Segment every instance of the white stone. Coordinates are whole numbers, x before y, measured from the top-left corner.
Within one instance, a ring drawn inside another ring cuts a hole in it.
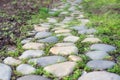
[[[44,31],[49,31],[49,28],[47,27],[43,27],[36,25],[34,25],[34,30],[37,31],[41,31],[39,32]]]
[[[29,42],[31,43],[27,43],[23,45],[23,49],[44,49],[44,47],[45,47],[43,43]]]
[[[61,30],[56,30],[55,33],[68,33],[72,31],[68,29],[59,29]]]
[[[74,46],[67,46],[65,47],[52,47],[50,50],[50,51],[52,54],[56,54],[57,56],[57,54],[64,55],[77,54],[78,54],[78,48]]]
[[[56,76],[57,77],[61,78],[70,74],[73,72],[74,68],[76,65],[76,64],[77,63],[73,62],[68,61],[70,62],[65,62],[52,65],[45,67],[44,70]]]
[[[94,72],[90,72],[80,77],[78,80],[120,80],[120,76],[116,74],[104,71],[92,71]]]
[[[74,55],[70,55],[68,58],[71,60],[76,62],[77,61],[83,61],[81,60],[83,59],[78,56]]]
[[[64,38],[64,41],[67,42],[73,42],[73,43],[78,41],[79,39],[79,37],[75,36],[68,36]]]
[[[3,62],[6,64],[11,65],[17,65],[21,64],[21,61],[16,59],[12,57],[9,57],[5,58]]]
[[[75,44],[73,43],[58,43],[54,45],[57,47],[62,47],[71,46],[75,46]]]
[[[85,38],[82,42],[82,43],[85,42],[89,42],[94,43],[101,42],[101,40],[97,38]]]

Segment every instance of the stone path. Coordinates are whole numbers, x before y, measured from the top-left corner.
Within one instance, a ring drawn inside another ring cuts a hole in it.
[[[79,76],[78,80],[120,80],[120,76],[116,74],[112,73],[106,71],[106,69],[112,68],[116,63],[114,61],[106,60],[105,59],[105,58],[110,56],[109,52],[116,50],[116,47],[115,47],[111,45],[102,43],[102,41],[93,34],[97,32],[97,30],[93,28],[89,28],[85,25],[89,22],[89,19],[85,19],[84,16],[84,12],[81,11],[76,8],[81,8],[81,0],[68,0],[67,3],[62,2],[60,3],[61,5],[56,8],[52,9],[50,13],[52,14],[56,12],[57,11],[61,11],[59,17],[50,17],[47,19],[47,23],[45,20],[43,23],[37,24],[34,25],[34,29],[33,31],[29,31],[28,34],[30,37],[22,40],[21,43],[24,46],[22,47],[25,51],[17,58],[15,58],[10,56],[3,60],[3,63],[0,63],[0,80],[11,80],[12,74],[14,70],[9,66],[15,66],[16,68],[16,72],[17,72],[23,75],[15,80],[52,80],[51,78],[47,78],[47,76],[45,75],[35,75],[36,71],[39,67],[43,68],[43,70],[55,76],[59,80],[66,76],[68,76],[74,73],[74,69],[77,65],[77,62],[81,62],[83,59],[79,55],[82,53],[78,50],[81,50],[75,45],[79,45],[75,43],[77,43],[81,44],[86,43],[90,43],[93,45],[89,45],[89,50],[86,52],[84,52],[84,55],[88,56],[90,59],[86,65],[88,67],[92,69],[92,72],[86,73]],[[81,42],[80,40],[80,36],[81,36],[84,35],[85,37]],[[77,31],[77,35],[75,35],[73,31]],[[68,7],[69,7],[68,10],[63,10]],[[74,22],[75,20],[75,24],[69,25]],[[81,24],[76,24],[76,20],[79,23]]]

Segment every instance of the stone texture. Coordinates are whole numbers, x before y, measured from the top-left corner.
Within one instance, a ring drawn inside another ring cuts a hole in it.
[[[116,64],[114,62],[105,60],[91,60],[93,61],[89,61],[87,64],[87,66],[91,68],[91,69],[98,70],[102,70],[110,68],[111,68]]]
[[[47,18],[49,23],[57,23],[57,20],[54,18]]]
[[[24,75],[30,74],[35,72],[36,69],[30,65],[26,64],[22,64],[20,65],[16,68],[17,73],[18,72],[19,72]]]
[[[107,44],[94,44],[90,46],[90,49],[93,50],[99,50],[108,52],[112,51],[116,49],[115,47]]]
[[[39,32],[45,31],[49,31],[49,28],[47,27],[42,27],[38,25],[34,25],[34,30],[37,31],[41,31]]]
[[[101,51],[89,51],[91,52],[87,52],[86,55],[87,56],[94,60],[99,59],[103,59],[108,56],[109,56],[107,52]]]
[[[58,43],[54,45],[57,47],[62,47],[71,46],[75,46],[75,44],[73,43]]]
[[[30,58],[29,62],[33,62],[40,66],[44,67],[49,65],[61,62],[66,61],[67,60],[63,57],[61,56],[48,56],[39,58],[31,59]]]
[[[78,56],[74,55],[70,55],[68,58],[71,60],[76,62],[77,61],[83,61],[81,60],[83,59]]]
[[[86,38],[81,42],[89,42],[94,43],[101,42],[101,40],[97,38]]]
[[[116,74],[104,71],[95,71],[88,73],[80,77],[78,80],[120,80],[120,76]]]
[[[54,36],[50,36],[52,37],[46,37],[48,38],[38,40],[38,42],[47,43],[56,43],[58,40],[58,38]]]
[[[0,80],[10,80],[12,72],[12,70],[8,65],[0,63]]]
[[[28,44],[27,42],[24,46],[23,44],[23,49],[44,49],[44,47],[45,47],[43,43],[30,42]]]
[[[33,38],[28,38],[24,39],[20,42],[23,44],[30,43],[28,42],[32,41]]]
[[[33,58],[42,56],[44,53],[44,51],[40,50],[27,50],[26,52],[25,50],[19,58],[20,59],[22,59]]]
[[[35,39],[39,39],[48,37],[52,35],[52,33],[51,32],[47,32],[43,31],[45,32],[39,32],[35,35]]]
[[[70,33],[62,33],[55,35],[59,37],[60,36],[66,36],[64,37],[68,36],[72,36],[72,34]]]
[[[55,76],[60,78],[68,75],[72,73],[74,68],[76,65],[76,63],[74,62],[62,62],[64,63],[60,63],[48,66],[44,68],[44,70],[54,75],[55,75]]]
[[[59,29],[61,30],[57,30],[54,32],[58,34],[59,33],[68,33],[72,31],[68,29]]]
[[[64,40],[66,42],[73,42],[73,43],[78,41],[79,39],[79,37],[75,36],[67,36],[69,37],[65,37]]]
[[[12,57],[8,57],[6,58],[5,58],[3,62],[6,64],[11,65],[15,66],[13,65],[17,65],[21,64],[21,61],[16,59]]]
[[[36,75],[25,75],[27,76],[23,76],[17,79],[18,80],[52,80],[47,78],[46,78],[42,76]]]
[[[51,53],[54,54],[59,55],[57,54],[64,55],[77,54],[78,54],[78,48],[74,46],[67,46],[65,47],[52,47],[50,50]]]
[[[86,30],[86,27],[84,26],[75,26],[70,28],[72,28],[72,29],[80,31],[82,30]]]

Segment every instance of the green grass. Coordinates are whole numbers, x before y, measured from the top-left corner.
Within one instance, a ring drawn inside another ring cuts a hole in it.
[[[99,39],[101,39],[103,43],[112,45],[116,47],[117,48],[116,51],[110,53],[110,55],[114,58],[111,60],[115,60],[117,64],[112,68],[107,71],[112,72],[119,74],[120,74],[120,70],[119,66],[120,62],[119,57],[120,59],[120,40],[119,42],[120,38],[120,0],[84,0],[82,4],[83,6],[84,12],[86,13],[85,15],[89,18],[91,22],[87,24],[89,27],[93,27],[97,29],[98,31],[99,32],[95,34],[99,37],[101,38]]]

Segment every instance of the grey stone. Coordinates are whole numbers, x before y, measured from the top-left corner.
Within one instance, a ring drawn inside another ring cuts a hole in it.
[[[45,67],[44,70],[56,76],[57,77],[61,78],[65,76],[67,76],[73,72],[74,68],[76,65],[76,64],[77,63],[73,62],[67,61],[69,62],[65,62],[52,65]]]
[[[32,41],[33,38],[28,38],[24,39],[20,42],[23,44],[25,44],[31,41]]]
[[[49,65],[54,64],[60,62],[66,61],[66,59],[64,57],[60,56],[47,56],[45,57],[38,58],[32,59],[30,59],[29,62],[33,62],[40,66],[44,67]]]
[[[35,39],[39,39],[48,37],[52,35],[52,33],[51,32],[47,32],[43,31],[45,32],[39,32],[35,35]]]
[[[58,40],[58,38],[54,36],[50,36],[52,37],[46,37],[48,38],[38,40],[38,42],[47,43],[56,43]]]
[[[92,52],[87,52],[86,55],[92,59],[94,60],[99,59],[103,59],[107,56],[109,56],[107,52],[101,51],[90,51]]]
[[[90,72],[80,77],[78,80],[120,80],[120,76],[116,74],[104,71],[92,71],[94,72]]]
[[[89,61],[87,64],[87,66],[91,68],[91,69],[98,70],[102,70],[110,68],[111,68],[116,64],[114,62],[105,60],[91,60],[93,61]]]
[[[67,42],[73,42],[74,43],[78,41],[79,39],[79,37],[75,36],[68,36],[64,38],[64,41]]]
[[[86,27],[84,26],[75,26],[70,28],[72,28],[72,29],[80,31],[82,30],[86,30]]]
[[[21,56],[18,58],[21,59],[33,58],[42,56],[44,53],[44,51],[40,50],[28,50],[24,52],[23,52]]]
[[[23,64],[19,65],[16,69],[16,71],[24,75],[34,73],[36,69],[30,65],[26,64]]]
[[[114,46],[106,44],[92,44],[94,45],[90,46],[90,49],[93,50],[99,50],[108,52],[112,51],[116,49]]]
[[[0,80],[10,80],[12,72],[12,70],[8,65],[0,63]]]
[[[27,76],[23,76],[17,79],[18,80],[52,80],[47,78],[46,78],[42,76],[36,75],[25,75]]]

